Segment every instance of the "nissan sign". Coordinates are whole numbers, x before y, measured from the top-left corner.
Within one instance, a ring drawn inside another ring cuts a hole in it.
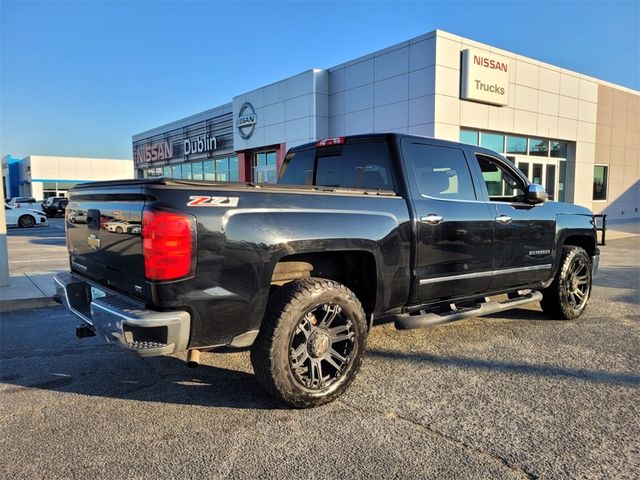
[[[255,130],[257,121],[257,116],[254,108],[252,104],[246,101],[240,108],[239,113],[237,120],[237,126],[240,136],[244,139],[249,139],[252,135]]]
[[[136,149],[136,157],[135,155],[136,164],[142,164],[160,160],[168,159],[173,157],[173,149],[171,143],[167,141],[162,141],[164,142],[156,143],[151,145],[141,146]]]
[[[462,65],[461,98],[501,106],[508,105],[509,73],[510,68],[509,59],[505,57],[474,49],[467,49],[462,51]]]
[[[205,135],[201,135],[197,137],[184,140],[184,155],[197,154],[199,153],[210,152],[217,149],[217,140],[215,136],[211,136],[207,134]]]

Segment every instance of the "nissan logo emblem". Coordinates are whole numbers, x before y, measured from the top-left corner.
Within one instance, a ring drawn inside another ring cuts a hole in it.
[[[255,129],[257,121],[257,116],[254,108],[252,104],[246,101],[240,108],[238,117],[237,122],[237,126],[240,136],[244,139],[249,139],[252,135]]]

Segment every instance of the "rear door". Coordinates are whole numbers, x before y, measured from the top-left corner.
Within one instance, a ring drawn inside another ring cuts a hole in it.
[[[415,274],[414,304],[474,294],[486,291],[489,287],[492,271],[494,232],[493,214],[485,201],[478,201],[467,160],[462,149],[419,138],[405,137],[401,142],[408,183],[417,219],[416,231]]]
[[[65,217],[68,247],[71,259],[71,269],[108,287],[128,292],[140,296],[144,293],[145,273],[141,234],[140,228],[117,228],[118,225],[141,225],[145,196],[140,193],[141,189],[139,185],[129,186],[100,186],[95,189],[85,188],[71,193]]]
[[[524,195],[527,184],[511,163],[496,156],[476,154],[474,166],[483,180],[486,190],[481,193],[487,200],[494,217],[495,249],[493,264],[494,271],[491,283],[492,290],[519,286],[538,281],[546,280],[549,276],[553,261],[552,253],[555,236],[555,217],[550,208],[543,203],[535,205],[525,202]]]

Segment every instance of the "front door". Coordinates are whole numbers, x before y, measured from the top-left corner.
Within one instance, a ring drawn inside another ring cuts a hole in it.
[[[416,230],[417,236],[414,273],[415,285],[412,302],[416,304],[484,292],[489,288],[492,267],[493,247],[494,216],[489,205],[483,201],[478,201],[467,161],[461,148],[439,146],[425,139],[407,137],[403,141],[402,147],[408,169],[408,180],[417,220]]]
[[[553,211],[544,204],[533,205],[524,201],[525,183],[510,164],[498,158],[481,155],[477,155],[478,164],[486,185],[489,201],[494,217],[495,246],[493,265],[493,274],[490,288],[494,290],[524,285],[529,283],[549,279],[553,261],[552,253],[555,236],[555,223]]]

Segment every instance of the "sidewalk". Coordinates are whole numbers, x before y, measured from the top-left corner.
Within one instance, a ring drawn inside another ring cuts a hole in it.
[[[614,223],[608,223],[607,226],[606,236],[606,240],[614,240],[624,238],[632,237],[640,235],[640,222],[634,221],[636,222]]]
[[[9,277],[9,286],[0,286],[0,312],[56,305],[58,304],[51,298],[56,294],[53,282],[53,273],[49,272],[33,272],[29,273],[16,274]]]

